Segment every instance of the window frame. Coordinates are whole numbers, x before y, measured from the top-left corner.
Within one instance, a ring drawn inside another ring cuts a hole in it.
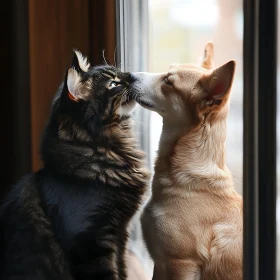
[[[116,6],[116,39],[117,43],[116,52],[116,62],[122,71],[138,72],[147,71],[148,61],[148,0],[134,0],[130,1],[124,0],[115,0]],[[134,252],[141,261],[147,274],[152,273],[152,263],[143,240],[140,221],[141,210],[132,221],[132,230],[129,242],[129,249]],[[135,130],[141,148],[146,154],[147,164],[150,169],[153,165],[151,161],[150,152],[150,126],[145,124],[150,124],[150,120],[151,112],[140,107],[133,114],[136,123]]]
[[[243,176],[244,216],[244,279],[248,280],[267,279],[276,279],[276,142],[277,79],[277,1],[253,0],[244,0],[244,45],[243,49],[244,65],[244,103],[243,107],[244,119],[244,143]]]
[[[121,0],[116,0],[116,23],[117,45],[116,60],[122,71],[138,72],[147,71],[148,63],[148,0],[135,0],[131,1]],[[140,145],[147,155],[148,166],[152,166],[150,154],[150,127],[144,124],[150,123],[151,112],[147,110],[141,109],[136,111],[135,118],[138,121],[137,134]]]

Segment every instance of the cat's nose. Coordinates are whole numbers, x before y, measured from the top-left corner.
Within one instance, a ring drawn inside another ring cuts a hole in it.
[[[132,83],[137,81],[138,79],[136,75],[132,73],[130,73],[130,82]]]

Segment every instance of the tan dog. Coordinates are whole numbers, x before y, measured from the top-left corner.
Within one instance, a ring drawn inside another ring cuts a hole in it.
[[[242,215],[243,209],[241,196],[235,191],[231,174],[226,165],[225,154],[226,126],[229,104],[230,89],[232,84],[236,62],[231,61],[216,69],[212,68],[213,45],[209,42],[205,48],[205,54],[202,67],[191,64],[172,65],[166,74],[135,73],[139,81],[135,87],[138,88],[138,102],[144,107],[157,112],[163,117],[163,127],[156,164],[152,187],[152,196],[144,211],[142,218],[143,235],[150,253],[155,263],[153,280],[189,280],[193,279],[216,280],[242,280],[242,234],[243,230]]]

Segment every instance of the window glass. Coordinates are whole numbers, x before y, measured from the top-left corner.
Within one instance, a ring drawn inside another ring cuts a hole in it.
[[[242,53],[243,27],[243,4],[242,0],[229,1],[219,0],[149,0],[149,49],[148,72],[163,72],[168,70],[171,63],[200,63],[203,55],[204,46],[207,41],[213,41],[215,50],[214,60],[216,66],[222,65],[231,59],[236,60],[237,64],[235,77],[232,89],[230,110],[228,120],[227,143],[227,160],[228,166],[232,173],[238,193],[242,193],[243,129],[242,109],[243,95]],[[162,120],[160,116],[152,112],[150,119],[150,152],[151,164],[153,167],[161,131]]]
[[[214,43],[215,51],[214,60],[217,67],[232,59],[236,60],[237,66],[232,90],[230,110],[228,120],[227,143],[227,164],[232,173],[237,191],[242,194],[243,145],[243,120],[242,116],[243,88],[243,74],[242,70],[243,58],[242,50],[243,40],[243,0],[229,1],[219,0],[135,0],[123,2],[127,5],[124,10],[129,22],[125,27],[127,32],[125,44],[127,51],[132,57],[127,59],[127,70],[133,71],[166,72],[172,63],[200,63],[206,42],[210,41]],[[134,115],[136,126],[135,128],[142,148],[147,154],[150,169],[153,170],[162,126],[162,118],[155,113],[139,108]],[[152,278],[153,264],[143,243],[138,215],[133,224],[133,229],[129,247],[139,258],[148,277]],[[134,56],[142,60],[137,62],[133,60]],[[147,40],[147,31],[149,35]]]

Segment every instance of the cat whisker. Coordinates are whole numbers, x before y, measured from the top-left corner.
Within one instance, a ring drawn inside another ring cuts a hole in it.
[[[126,95],[125,97],[126,93],[127,90],[125,89],[122,94],[121,97],[121,104],[123,104],[123,102],[126,102],[127,104],[126,99]]]
[[[131,89],[128,88],[124,90],[121,97],[121,102],[124,101],[127,105],[128,102],[127,97]]]
[[[103,50],[102,53],[103,59],[105,64],[109,66],[109,65],[106,60],[105,55],[105,50]]]
[[[118,68],[121,72],[121,67],[122,63],[121,61],[117,67],[117,70]]]
[[[140,97],[142,96],[138,93],[136,93],[136,99],[138,99],[138,102],[140,106],[142,106],[141,99]]]
[[[136,122],[139,124],[143,123],[142,122],[136,118],[135,114],[131,114],[131,118]]]
[[[118,44],[115,48],[114,53],[114,64],[115,68],[118,68],[116,62],[116,53],[118,46]]]

